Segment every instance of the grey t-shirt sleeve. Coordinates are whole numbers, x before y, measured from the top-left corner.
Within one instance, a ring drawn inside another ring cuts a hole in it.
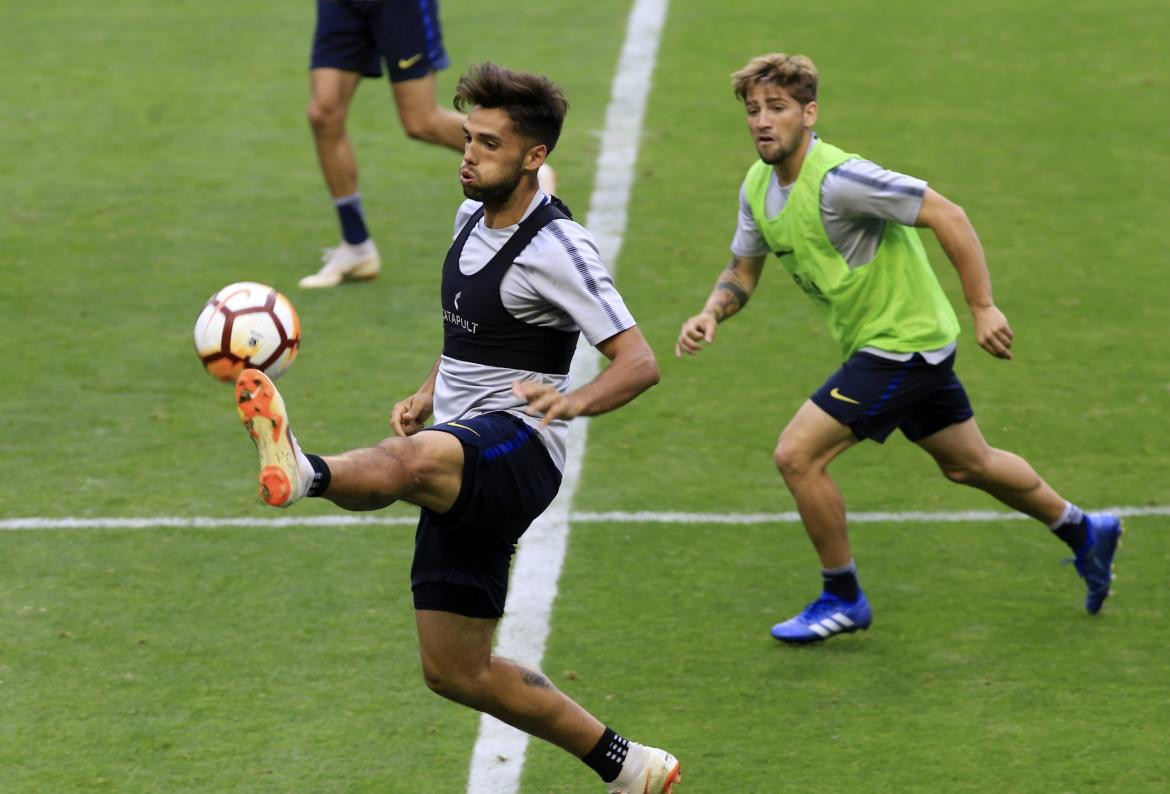
[[[742,257],[755,257],[769,254],[770,250],[754,220],[750,204],[746,195],[746,181],[740,188],[736,229],[730,247],[733,254]]]
[[[927,183],[920,179],[885,169],[868,160],[856,159],[845,162],[825,175],[821,190],[821,206],[828,213],[843,219],[874,218],[912,226],[917,220],[925,193]]]
[[[506,309],[519,320],[537,325],[581,331],[590,344],[595,345],[636,324],[615,285],[611,275],[602,263],[595,240],[587,230],[572,220],[555,220],[547,225],[518,257],[501,284],[501,299]]]

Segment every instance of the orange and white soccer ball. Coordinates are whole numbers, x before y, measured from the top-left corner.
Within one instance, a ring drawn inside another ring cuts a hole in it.
[[[301,332],[299,318],[291,302],[273,287],[253,282],[239,282],[224,287],[209,298],[196,320],[194,331],[194,347],[207,372],[221,381],[233,382],[244,368],[260,369],[273,379],[279,377],[293,361],[299,348]]]

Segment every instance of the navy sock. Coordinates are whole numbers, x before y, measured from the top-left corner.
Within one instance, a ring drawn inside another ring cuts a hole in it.
[[[365,222],[360,193],[356,193],[352,195],[334,200],[334,204],[337,210],[341,226],[343,239],[351,245],[359,244],[369,239],[369,233]]]
[[[1076,522],[1067,522],[1053,530],[1054,534],[1061,539],[1076,553],[1080,553],[1091,545],[1092,539],[1088,524],[1088,517],[1084,515]]]
[[[603,734],[592,750],[583,757],[582,761],[597,773],[603,782],[609,783],[616,779],[622,768],[629,749],[629,741],[606,727]]]
[[[313,497],[321,496],[327,489],[330,483],[331,477],[331,472],[327,463],[319,456],[307,453],[307,457],[314,471],[314,477],[312,483],[310,483],[306,496]]]
[[[847,602],[856,602],[860,595],[860,588],[856,573],[856,567],[851,563],[846,569],[827,571],[822,569],[823,585],[824,591],[838,597]]]

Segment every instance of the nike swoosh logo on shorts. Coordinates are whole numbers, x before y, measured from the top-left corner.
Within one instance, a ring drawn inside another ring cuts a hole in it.
[[[399,69],[408,69],[416,64],[423,56],[422,52],[406,59],[399,59],[397,63]]]
[[[838,388],[834,387],[830,392],[830,396],[835,399],[852,404],[859,405],[860,402],[844,395],[840,392]]]

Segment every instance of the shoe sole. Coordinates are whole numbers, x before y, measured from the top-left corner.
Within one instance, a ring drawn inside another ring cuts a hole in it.
[[[282,398],[268,377],[257,369],[245,369],[236,379],[237,410],[241,421],[253,440],[260,458],[261,467],[258,477],[260,498],[268,504],[277,507],[285,507],[292,503],[292,478],[288,472],[296,470],[296,459],[286,412]]]
[[[681,762],[676,759],[674,766],[664,782],[662,790],[662,794],[673,794],[675,784],[681,782]]]
[[[350,281],[368,281],[376,279],[379,275],[381,269],[380,260],[367,259],[358,264],[354,269],[341,275],[337,279],[322,283],[313,283],[316,274],[303,278],[298,284],[301,288],[312,289],[331,288]]]
[[[841,635],[868,630],[869,626],[868,624],[864,626],[856,626],[832,633],[826,636],[814,635],[807,638],[784,638],[771,635],[774,639],[785,644],[792,645],[809,645],[825,641]]]

